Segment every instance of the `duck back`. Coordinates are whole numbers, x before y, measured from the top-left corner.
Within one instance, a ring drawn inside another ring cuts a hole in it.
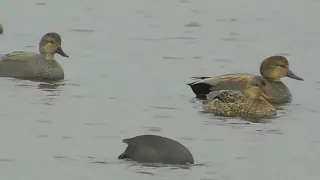
[[[234,74],[227,74],[209,78],[205,77],[199,77],[195,78],[200,80],[188,84],[196,95],[197,95],[197,98],[204,99],[206,98],[206,95],[213,91],[228,90],[238,90],[242,91],[246,88],[246,84],[248,81],[253,75],[254,74],[242,73],[236,73]]]

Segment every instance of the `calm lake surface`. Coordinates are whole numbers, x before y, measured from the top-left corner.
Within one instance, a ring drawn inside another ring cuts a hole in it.
[[[38,52],[38,42],[45,33],[53,31],[57,32],[63,37],[62,48],[71,58],[63,58],[57,54],[57,60],[64,67],[66,78],[57,85],[6,78],[0,78],[0,143],[0,180],[103,180],[108,179],[153,180],[271,180],[318,180],[320,176],[320,132],[319,105],[320,82],[319,75],[320,39],[319,32],[320,0],[271,0],[267,1],[247,0],[100,0],[93,1],[75,0],[62,1],[26,0],[17,2],[9,0],[2,0],[0,8],[0,21],[4,27],[4,35],[0,36],[0,54],[18,50]],[[306,81],[298,81],[287,78],[282,78],[293,94],[293,102],[279,108],[278,118],[266,123],[249,123],[238,118],[228,119],[203,113],[201,103],[195,99],[192,90],[185,84],[192,81],[191,76],[214,76],[227,73],[241,72],[258,73],[261,61],[266,57],[280,54],[288,58],[291,70]],[[116,160],[118,156],[127,146],[120,139],[136,136],[141,134],[157,134],[178,140],[190,149],[198,165],[186,169],[173,167],[148,167],[130,162]]]

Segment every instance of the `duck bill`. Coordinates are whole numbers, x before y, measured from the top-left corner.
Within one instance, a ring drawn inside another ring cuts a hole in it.
[[[270,99],[270,95],[269,97],[265,92],[262,92],[261,95],[264,99]]]
[[[290,78],[302,81],[304,80],[300,77],[296,75],[290,70],[289,70],[286,76]]]
[[[56,50],[56,53],[61,55],[61,56],[69,58],[69,56],[63,51],[61,47],[57,47],[59,48]]]

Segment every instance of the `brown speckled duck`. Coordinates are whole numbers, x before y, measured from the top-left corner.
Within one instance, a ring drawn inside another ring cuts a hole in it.
[[[263,77],[259,76],[254,76],[249,79],[246,86],[245,91],[233,90],[222,90],[210,92],[207,96],[207,100],[203,101],[204,107],[204,111],[207,112],[212,113],[219,116],[232,117],[254,118],[275,117],[277,113],[275,107],[266,100],[270,97],[264,93],[264,89],[267,83]]]
[[[54,32],[52,32],[44,35],[41,39],[39,45],[39,50],[40,54],[32,52],[16,51],[6,54],[0,58],[0,77],[10,77],[29,80],[40,80],[51,81],[60,80],[64,79],[64,73],[63,69],[60,64],[56,61],[55,57],[55,53],[57,53],[64,57],[70,57],[66,54],[65,54],[61,47],[61,38],[59,34]]]
[[[268,101],[273,104],[278,104],[287,103],[292,101],[292,95],[290,91],[286,85],[279,78],[285,77],[289,77],[294,79],[303,81],[303,79],[296,75],[289,69],[289,65],[288,61],[285,57],[281,56],[272,56],[265,59],[261,64],[260,69],[260,73],[266,80],[266,94],[270,97]],[[244,90],[249,79],[252,78],[253,74],[243,73],[236,73],[234,74],[230,74],[222,75],[214,77],[193,77],[196,79],[201,79],[194,82],[188,84],[192,89],[195,94],[196,94],[197,98],[204,99],[206,98],[206,95],[212,91],[223,90]]]

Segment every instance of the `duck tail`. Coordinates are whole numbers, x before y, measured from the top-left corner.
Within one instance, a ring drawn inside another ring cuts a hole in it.
[[[193,85],[197,82],[204,79],[211,78],[209,77],[199,76],[195,76],[190,78],[198,80],[196,81],[191,83],[187,83],[187,86],[188,84],[191,88],[192,86]]]
[[[190,77],[193,79],[199,79],[201,80],[206,79],[211,77],[199,76]]]
[[[188,86],[192,87],[192,85],[196,82],[191,82],[193,83],[187,83]]]

